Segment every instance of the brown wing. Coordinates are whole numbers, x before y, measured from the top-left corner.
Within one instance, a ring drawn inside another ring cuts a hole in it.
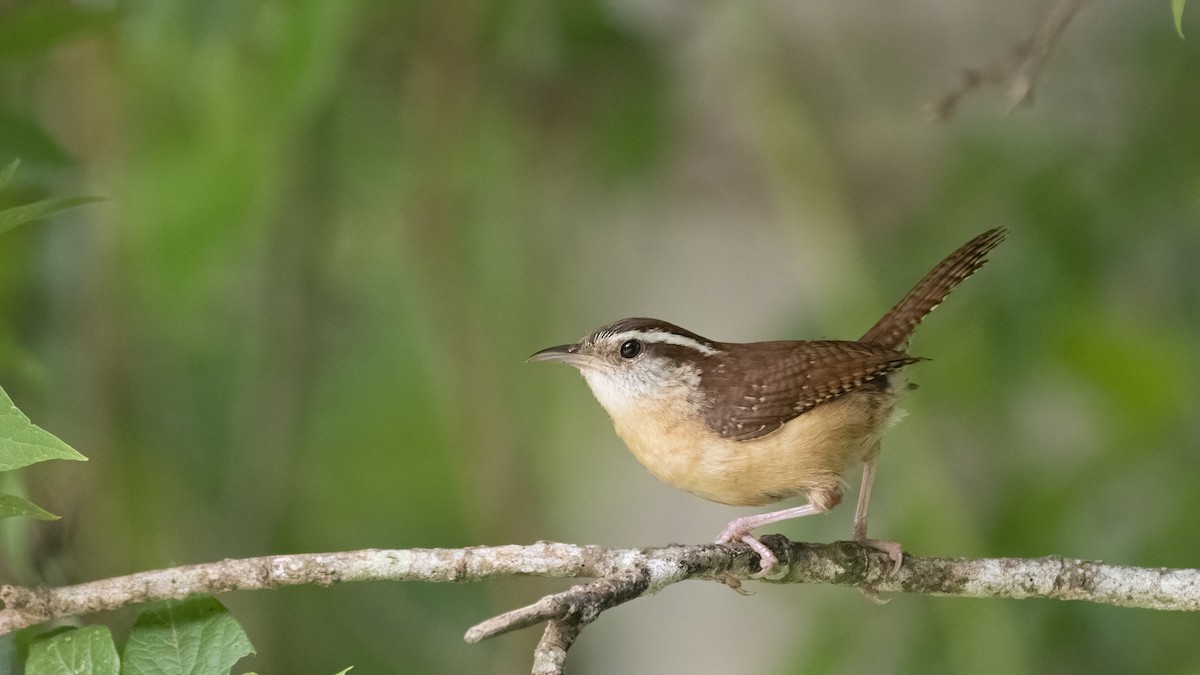
[[[733,359],[738,365],[735,373],[720,366],[701,374],[704,390],[722,392],[705,411],[706,425],[721,437],[734,440],[749,440],[770,434],[792,419],[823,402],[857,389],[898,369],[922,359],[876,345],[847,341],[808,341],[804,342],[773,342],[723,346],[727,349],[746,350]]]
[[[955,287],[987,263],[986,255],[1006,237],[1006,230],[997,228],[982,233],[953,252],[932,270],[861,338],[862,342],[874,343],[892,349],[905,350],[913,332],[922,319],[940,304]]]

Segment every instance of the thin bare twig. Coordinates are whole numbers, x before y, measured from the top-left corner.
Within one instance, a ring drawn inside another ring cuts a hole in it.
[[[467,632],[465,639],[471,643],[547,620],[548,625],[535,655],[535,673],[557,673],[580,631],[607,609],[689,579],[716,581],[738,588],[758,570],[758,556],[741,544],[674,545],[640,550],[541,542],[532,545],[438,549],[376,550],[261,557],[163,569],[59,588],[0,587],[0,635],[57,618],[110,610],[139,603],[196,594],[369,580],[464,582],[523,575],[595,579],[481,623]],[[1127,567],[1058,557],[979,559],[937,558],[905,555],[903,567],[893,575],[891,561],[880,551],[848,541],[822,545],[791,542],[779,535],[761,537],[780,561],[766,583],[821,583],[860,587],[874,593],[901,592],[961,597],[1046,598],[1175,611],[1200,611],[1200,570]]]
[[[535,648],[532,675],[560,675],[564,672],[566,653],[579,635],[586,623],[581,617],[572,615],[564,618],[550,620],[537,647]]]
[[[644,594],[649,587],[651,578],[648,570],[641,566],[634,569],[598,579],[589,583],[579,585],[560,593],[544,597],[536,603],[498,616],[472,627],[463,638],[469,643],[476,643],[485,639],[547,621],[570,616],[580,617],[588,624],[603,611]],[[682,574],[676,580],[682,580]]]
[[[986,84],[1001,84],[1008,81],[1007,99],[1009,112],[1031,101],[1037,81],[1044,70],[1047,60],[1058,40],[1070,22],[1082,8],[1087,0],[1056,0],[1040,20],[1032,35],[1019,43],[1007,54],[980,68],[964,68],[961,85],[931,106],[934,120],[943,121],[953,116],[961,99]]]

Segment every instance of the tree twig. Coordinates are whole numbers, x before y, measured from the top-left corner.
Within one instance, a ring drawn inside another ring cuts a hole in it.
[[[469,643],[476,643],[485,639],[547,621],[571,616],[581,618],[585,624],[589,623],[603,611],[645,594],[651,582],[650,572],[643,566],[636,563],[634,569],[604,577],[589,583],[578,585],[560,593],[544,597],[536,603],[505,613],[474,626],[465,634],[464,639]],[[673,574],[674,580],[683,580],[681,575]]]
[[[579,632],[607,609],[689,579],[716,581],[738,588],[758,570],[758,556],[741,544],[672,545],[640,550],[541,542],[531,545],[447,549],[363,550],[346,552],[273,556],[224,561],[157,570],[58,588],[0,587],[0,635],[57,618],[106,611],[154,600],[182,598],[194,594],[371,580],[443,582],[472,582],[511,576],[539,576],[595,579],[486,621],[466,631],[465,640],[473,642],[545,621],[549,623],[535,654],[535,673],[557,673]],[[899,592],[961,597],[1036,598],[1085,601],[1118,606],[1178,611],[1200,611],[1200,569],[1145,568],[1121,566],[1058,557],[975,559],[923,557],[905,554],[903,567],[893,575],[886,554],[850,541],[822,545],[791,542],[778,535],[761,537],[780,560],[767,583],[821,583],[860,587],[874,593]]]
[[[532,675],[560,675],[564,670],[567,651],[581,632],[585,624],[584,620],[576,615],[548,621],[542,637],[534,652]]]
[[[1036,84],[1057,41],[1073,18],[1082,8],[1087,0],[1055,0],[1040,20],[1032,35],[1019,43],[1008,53],[982,67],[964,69],[960,86],[943,97],[931,107],[934,119],[940,121],[948,119],[953,116],[961,99],[986,84],[1001,84],[1008,81],[1007,99],[1009,112],[1031,101]]]

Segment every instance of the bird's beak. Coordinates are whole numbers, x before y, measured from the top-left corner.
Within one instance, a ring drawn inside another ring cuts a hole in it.
[[[552,347],[540,351],[530,356],[526,361],[538,361],[561,362],[579,368],[587,368],[594,365],[595,358],[588,354],[580,353],[578,344],[571,344]]]

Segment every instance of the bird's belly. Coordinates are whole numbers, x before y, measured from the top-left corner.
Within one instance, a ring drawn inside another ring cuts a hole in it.
[[[768,436],[738,442],[720,438],[693,416],[684,416],[650,405],[614,418],[616,429],[637,459],[660,480],[709,500],[730,505],[764,505],[814,490],[838,489],[847,470],[874,452],[894,410],[894,395],[883,391],[857,391],[825,403],[793,419]]]

